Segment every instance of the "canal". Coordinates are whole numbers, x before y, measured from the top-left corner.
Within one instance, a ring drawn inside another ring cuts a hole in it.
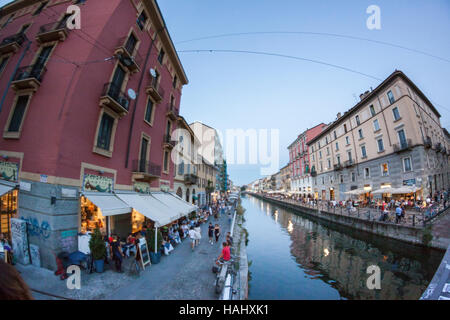
[[[427,287],[439,265],[445,252],[415,246],[342,227],[316,220],[306,214],[299,214],[248,195],[242,197],[242,205],[245,209],[245,227],[249,234],[247,253],[250,262],[249,299],[384,299],[418,299]],[[366,272],[369,265],[378,265],[381,271],[381,290],[369,290],[365,284],[369,276]]]

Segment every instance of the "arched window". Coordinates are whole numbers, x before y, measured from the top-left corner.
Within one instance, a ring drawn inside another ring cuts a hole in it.
[[[187,189],[186,192],[186,201],[189,202],[190,200],[189,201],[190,195],[189,189]]]
[[[181,188],[182,187],[178,187],[176,194],[181,198],[183,197],[183,192]]]

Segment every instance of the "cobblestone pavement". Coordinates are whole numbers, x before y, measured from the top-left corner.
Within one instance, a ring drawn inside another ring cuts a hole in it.
[[[117,299],[142,300],[140,299],[173,300],[183,299],[190,300],[214,300],[219,298],[214,289],[215,275],[211,270],[215,260],[219,256],[221,248],[221,243],[225,238],[226,232],[230,230],[230,225],[226,214],[217,221],[221,227],[221,235],[218,243],[210,244],[207,229],[210,222],[216,223],[212,216],[208,223],[204,223],[201,227],[202,231],[202,238],[198,247],[192,252],[188,237],[172,251],[169,256],[162,256],[159,264],[153,265],[149,267],[141,274],[140,278],[116,290],[104,298],[107,299]]]

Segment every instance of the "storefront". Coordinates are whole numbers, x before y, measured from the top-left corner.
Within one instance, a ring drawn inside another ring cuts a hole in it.
[[[11,224],[11,218],[17,217],[18,199],[18,191],[15,183],[9,182],[4,180],[0,180],[0,233],[6,234],[8,239],[12,238],[11,237],[11,232],[10,228]]]

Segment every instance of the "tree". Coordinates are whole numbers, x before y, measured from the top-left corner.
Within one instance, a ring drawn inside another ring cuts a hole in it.
[[[102,236],[99,228],[97,227],[92,235],[90,240],[89,241],[89,245],[91,253],[93,260],[101,260],[105,258],[106,256],[106,248],[105,243]]]

